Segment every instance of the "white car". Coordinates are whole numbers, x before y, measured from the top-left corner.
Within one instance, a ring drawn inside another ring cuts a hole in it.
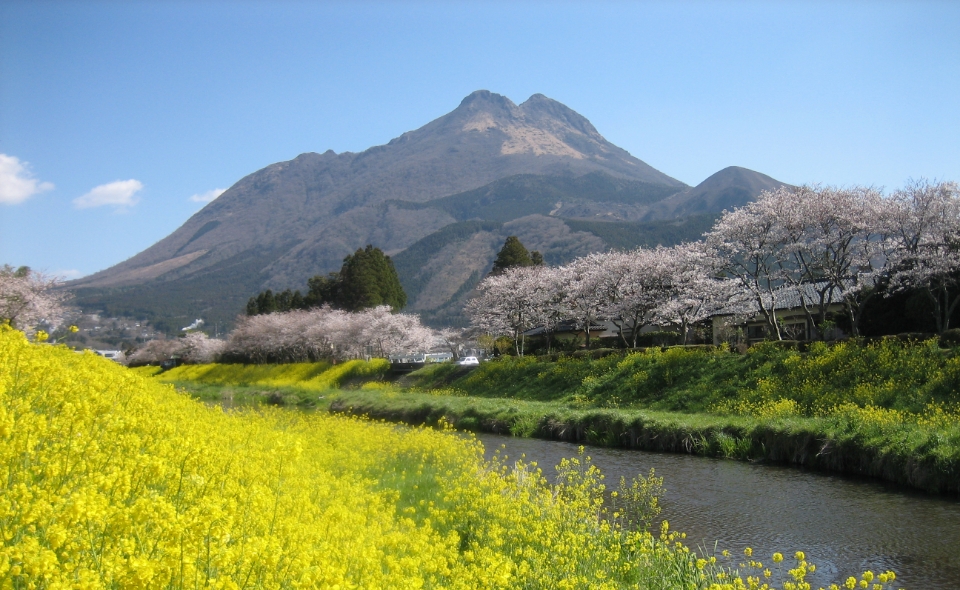
[[[468,356],[463,358],[457,362],[458,365],[467,366],[475,366],[480,364],[479,360],[474,356]]]

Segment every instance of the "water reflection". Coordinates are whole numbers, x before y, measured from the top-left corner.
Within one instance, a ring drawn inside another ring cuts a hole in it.
[[[607,476],[608,485],[653,469],[664,479],[663,517],[669,521],[672,529],[686,532],[688,545],[723,548],[739,555],[746,546],[754,547],[754,556],[773,565],[769,557],[775,550],[789,556],[801,549],[819,569],[808,580],[817,588],[869,569],[876,572],[892,569],[898,574],[897,587],[952,590],[960,587],[960,503],[954,498],[934,497],[871,481],[775,466],[765,466],[682,455],[590,447],[587,452]],[[527,461],[537,461],[549,478],[560,459],[577,455],[577,444],[480,434],[489,455],[503,444],[512,460],[525,453]]]

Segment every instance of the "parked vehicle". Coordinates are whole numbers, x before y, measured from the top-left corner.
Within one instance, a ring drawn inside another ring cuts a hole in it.
[[[479,360],[474,356],[467,356],[458,361],[457,365],[468,366],[475,366],[480,364]]]

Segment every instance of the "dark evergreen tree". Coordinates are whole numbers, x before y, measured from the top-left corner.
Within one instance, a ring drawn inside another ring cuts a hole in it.
[[[276,310],[279,312],[283,312],[290,311],[291,307],[292,293],[291,289],[287,289],[282,292],[276,295]]]
[[[306,308],[317,307],[327,304],[335,307],[339,307],[340,279],[340,273],[334,271],[326,276],[316,275],[308,280],[308,292],[304,299],[304,304]]]
[[[253,315],[330,305],[336,308],[353,311],[387,304],[397,311],[406,305],[406,297],[392,262],[379,248],[368,245],[345,258],[340,272],[330,273],[326,276],[318,275],[308,279],[308,293],[304,296],[298,291],[286,290],[275,295],[269,289],[248,300],[246,310],[248,315]]]
[[[519,266],[523,267],[530,266],[534,264],[530,254],[516,236],[509,236],[495,259],[491,274],[499,274],[509,268]]]
[[[290,304],[290,309],[306,309],[306,305],[304,299],[299,290],[295,290],[293,294]]]
[[[544,264],[544,260],[542,254],[538,251],[535,250],[530,252],[530,256],[533,266],[541,266]]]
[[[272,291],[269,289],[258,295],[257,300],[258,314],[274,313],[277,310],[275,297]]]
[[[351,311],[383,305],[389,305],[395,310],[402,309],[406,304],[406,297],[390,258],[378,248],[368,245],[363,249],[359,249],[352,255],[346,257],[340,272],[339,307]]]

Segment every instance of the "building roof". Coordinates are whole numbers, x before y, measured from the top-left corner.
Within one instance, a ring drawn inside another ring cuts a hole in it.
[[[815,304],[820,301],[820,291],[826,288],[828,283],[823,281],[812,283],[803,283],[799,285],[784,285],[774,290],[775,300],[774,311],[803,308],[801,294],[806,301]],[[747,300],[723,308],[713,315],[717,316],[738,315],[753,315],[760,312],[755,300]],[[843,299],[843,289],[833,286],[827,294],[827,298],[833,303],[840,303]],[[854,287],[854,281],[850,279],[844,282],[844,286],[848,289]],[[763,297],[764,305],[769,305],[770,295],[766,293]]]
[[[553,334],[575,332],[583,331],[578,328],[575,321],[570,320],[566,320],[559,323],[555,330],[550,331]],[[612,323],[603,321],[590,323],[590,332],[604,331],[611,329]],[[541,336],[547,332],[543,326],[538,326],[522,333],[523,336]]]

